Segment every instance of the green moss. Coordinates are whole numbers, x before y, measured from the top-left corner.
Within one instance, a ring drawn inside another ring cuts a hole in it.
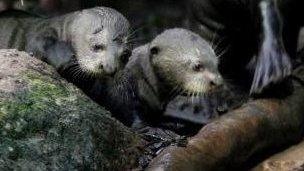
[[[24,72],[27,73],[21,76],[21,80],[25,81],[28,85],[27,86],[28,90],[16,92],[13,100],[5,101],[0,102],[1,115],[0,116],[2,121],[0,124],[1,127],[6,126],[4,125],[12,121],[12,130],[9,130],[10,136],[16,138],[21,138],[25,135],[31,135],[31,133],[34,133],[42,128],[47,128],[52,122],[50,117],[55,115],[50,114],[49,112],[55,113],[61,111],[62,109],[61,105],[72,99],[73,98],[71,94],[70,90],[60,84],[60,82],[55,82],[47,75],[43,75],[37,72]],[[26,132],[22,131],[16,132],[15,130],[19,123],[15,121],[22,118],[29,123],[25,126]],[[41,115],[38,118],[37,115]],[[47,123],[46,120],[50,120]]]
[[[7,96],[12,97],[0,102],[0,168],[1,171],[1,160],[6,161],[15,160],[16,163],[23,160],[30,163],[35,163],[35,166],[51,167],[46,163],[52,162],[62,164],[59,169],[54,165],[58,170],[72,170],[76,168],[81,170],[90,169],[97,167],[107,170],[120,170],[131,165],[134,165],[137,151],[132,145],[136,144],[140,140],[119,123],[110,117],[110,113],[106,111],[87,97],[79,90],[56,77],[45,73],[31,70],[16,78],[22,82],[26,83],[23,90],[17,90],[13,93]],[[131,155],[124,154],[129,152]],[[6,165],[10,168],[10,164]],[[31,167],[30,164],[25,165]],[[20,165],[25,166],[23,163]]]
[[[5,108],[1,108],[1,101],[0,104],[0,122],[2,119],[6,114],[7,113],[4,113]]]

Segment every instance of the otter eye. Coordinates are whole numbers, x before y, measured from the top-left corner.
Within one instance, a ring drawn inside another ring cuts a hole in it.
[[[194,70],[192,71],[198,72],[203,70],[204,68],[205,67],[201,64],[195,64],[192,69]]]
[[[152,47],[150,51],[152,55],[157,55],[159,52],[160,51],[158,47],[153,47],[153,49]]]
[[[100,27],[95,30],[94,30],[93,34],[97,34],[101,32],[103,30],[103,26]]]
[[[119,44],[122,44],[123,42],[123,37],[124,36],[120,35],[118,36],[112,40],[116,42]]]
[[[97,52],[101,51],[105,49],[105,46],[101,44],[95,44],[94,46],[93,44],[93,48],[92,46],[93,51]]]

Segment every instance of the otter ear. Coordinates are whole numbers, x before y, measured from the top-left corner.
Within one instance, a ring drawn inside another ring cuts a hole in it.
[[[152,47],[150,50],[150,54],[153,56],[158,54],[160,50],[159,47],[155,46],[156,47]]]

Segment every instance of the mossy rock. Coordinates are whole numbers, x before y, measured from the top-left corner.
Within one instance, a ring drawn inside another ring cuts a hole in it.
[[[0,50],[0,170],[123,170],[135,167],[137,157],[140,151],[139,148],[140,139],[125,127],[110,116],[110,113],[92,101],[79,90],[64,80],[48,65],[35,59],[24,52],[19,52],[15,50]]]

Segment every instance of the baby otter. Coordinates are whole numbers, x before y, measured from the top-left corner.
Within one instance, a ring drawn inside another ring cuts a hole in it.
[[[62,16],[47,19],[39,17],[20,11],[7,11],[0,14],[0,48],[13,48],[31,53],[32,55],[45,61],[52,65],[66,78],[85,90],[89,90],[95,78],[113,76],[113,74],[124,67],[130,55],[130,52],[127,40],[129,28],[129,22],[125,17],[114,9],[103,7],[97,7],[72,13]],[[88,82],[90,79],[92,82]]]
[[[143,120],[151,122],[157,121],[165,109],[168,102],[177,95],[196,96],[209,93],[223,85],[223,80],[218,71],[218,59],[210,45],[198,35],[185,29],[177,28],[167,30],[160,34],[150,43],[135,49],[126,67],[122,72],[117,74],[113,84],[108,92],[108,96],[111,100],[107,100],[107,105],[114,114],[121,120],[128,125],[136,124]],[[102,102],[102,99],[97,100]]]

